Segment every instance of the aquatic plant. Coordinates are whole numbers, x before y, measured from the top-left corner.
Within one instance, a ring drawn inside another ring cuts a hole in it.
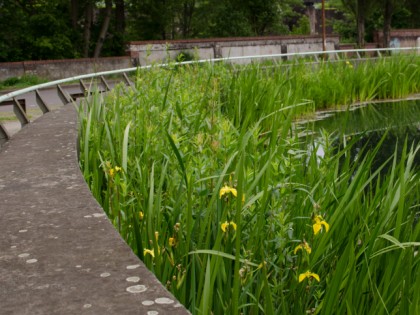
[[[258,65],[235,67],[227,65],[192,65],[139,72],[135,88],[118,87],[107,96],[97,95],[80,106],[80,162],[85,177],[94,195],[124,239],[167,288],[194,314],[395,314],[415,314],[420,312],[419,248],[420,228],[418,221],[419,181],[413,166],[413,159],[418,150],[405,142],[402,156],[390,158],[385,164],[390,169],[385,175],[371,166],[379,146],[353,161],[347,154],[356,140],[352,139],[339,151],[331,146],[331,140],[327,134],[321,139],[324,155],[319,157],[316,150],[302,150],[301,141],[292,131],[291,122],[299,114],[319,108],[379,97],[394,97],[399,89],[393,85],[404,85],[404,93],[418,92],[420,79],[419,56],[386,59],[350,67],[345,61],[310,66],[299,63],[292,67],[263,68]],[[409,82],[402,82],[382,73],[403,73]]]

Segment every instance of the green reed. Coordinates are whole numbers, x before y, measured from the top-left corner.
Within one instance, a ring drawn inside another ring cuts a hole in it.
[[[139,71],[134,90],[121,86],[105,97],[98,94],[80,106],[81,164],[86,180],[110,219],[133,250],[168,289],[194,314],[417,314],[420,310],[419,254],[420,226],[418,222],[419,180],[412,161],[418,149],[405,142],[402,156],[390,158],[385,166],[390,170],[385,174],[372,166],[377,148],[351,161],[349,152],[356,136],[338,151],[327,134],[321,138],[324,155],[318,157],[316,147],[303,151],[301,140],[292,131],[291,125],[296,116],[315,109],[380,97],[398,97],[419,91],[419,57],[394,57],[371,63],[351,64],[344,62],[309,66],[298,62],[292,67],[263,68],[259,66],[196,65]],[[384,76],[389,70],[402,74],[410,83]]]

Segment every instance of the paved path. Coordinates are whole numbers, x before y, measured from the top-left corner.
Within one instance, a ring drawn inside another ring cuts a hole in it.
[[[80,172],[77,159],[77,116],[73,105],[67,105],[57,110],[49,113],[24,128],[2,147],[0,154],[0,314],[7,314],[170,314],[174,315],[188,313],[145,267],[121,238],[91,194]]]

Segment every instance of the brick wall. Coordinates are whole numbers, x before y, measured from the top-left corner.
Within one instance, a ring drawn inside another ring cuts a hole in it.
[[[390,46],[395,48],[402,47],[420,47],[420,29],[399,29],[397,30],[391,30],[391,39]],[[374,34],[374,41],[378,43],[382,48],[383,42],[383,31],[376,31]]]
[[[209,59],[225,57],[231,57],[299,52],[322,51],[322,37],[317,35],[309,35],[305,36],[281,36],[259,37],[233,38],[222,38],[187,40],[153,41],[128,42],[128,54],[141,65],[145,65],[154,62],[161,62],[169,59],[175,59],[181,53],[187,53],[201,59]],[[331,50],[338,49],[339,36],[327,36],[327,50]]]
[[[61,79],[78,75],[110,70],[114,70],[133,67],[131,58],[127,56],[121,57],[113,57],[93,59],[88,58],[84,59],[73,59],[53,60],[31,61],[0,63],[0,80],[4,80],[11,77],[19,77],[25,75],[34,75],[51,80]]]

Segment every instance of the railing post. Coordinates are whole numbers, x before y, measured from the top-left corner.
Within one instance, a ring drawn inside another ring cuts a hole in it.
[[[287,54],[287,45],[283,44],[280,49],[281,49],[281,54]],[[286,56],[282,56],[281,59],[285,61],[287,61],[289,58]]]
[[[79,81],[81,90],[84,95],[87,96],[88,90],[87,86],[85,84],[81,78]]]
[[[133,83],[131,81],[128,77],[126,73],[124,71],[123,76],[123,77],[127,85],[133,87]]]
[[[10,136],[3,124],[0,121],[0,146],[1,146],[10,139]]]
[[[20,122],[21,124],[21,126],[23,126],[29,123],[30,121],[28,117],[25,112],[24,108],[22,107],[23,103],[22,105],[17,99],[13,98],[13,111]]]
[[[48,106],[41,96],[38,89],[36,91],[35,89],[36,102],[38,106],[42,111],[44,114],[48,112],[50,112],[50,110]]]
[[[71,100],[68,94],[68,93],[65,92],[59,84],[57,86],[57,92],[60,99],[62,101],[63,105],[65,105],[71,102]]]
[[[107,92],[111,90],[110,87],[107,82],[103,76],[100,76],[100,79],[105,88],[105,92],[106,90]]]

